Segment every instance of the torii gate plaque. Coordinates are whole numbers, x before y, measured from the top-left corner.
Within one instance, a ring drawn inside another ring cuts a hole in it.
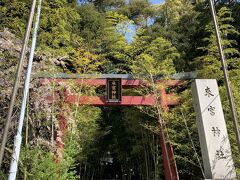
[[[137,87],[146,87],[149,85],[142,80],[132,78],[132,75],[122,74],[103,74],[94,77],[93,75],[73,76],[66,75],[58,77],[46,77],[40,78],[40,83],[43,85],[47,85],[50,83],[55,83],[60,84],[65,86],[64,101],[69,104],[89,105],[100,106],[151,106],[156,104],[157,98],[153,95],[150,94],[145,96],[122,96],[121,88],[125,89]],[[171,146],[167,141],[167,136],[165,135],[163,122],[159,118],[158,122],[160,131],[160,140],[165,177],[166,180],[177,180],[179,179],[176,165],[173,154],[173,150]],[[182,84],[184,80],[159,80],[154,83],[158,84],[162,84],[161,88],[158,90],[160,94],[160,103],[162,108],[164,112],[168,112],[168,105],[177,105],[179,101],[176,97],[174,98],[174,93],[167,94],[166,87],[174,87]],[[69,88],[67,88],[69,82],[73,83],[77,85],[82,84],[93,86],[105,86],[107,92],[106,96],[79,96],[71,93]],[[56,146],[60,149],[60,152],[62,152],[64,147],[63,140],[64,136],[62,132],[66,132],[67,128],[67,124],[63,122],[67,122],[67,119],[64,114],[60,114],[58,119],[60,124],[55,142]],[[53,93],[46,98],[51,102],[56,96]]]
[[[109,102],[121,102],[122,98],[122,90],[121,79],[117,78],[113,79],[114,78],[108,78],[106,84],[106,101]]]

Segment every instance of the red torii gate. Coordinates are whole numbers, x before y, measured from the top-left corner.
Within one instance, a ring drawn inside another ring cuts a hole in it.
[[[122,88],[126,89],[138,87],[145,87],[150,86],[145,81],[137,79],[129,78],[129,75],[111,74],[107,74],[103,75],[99,75],[94,77],[90,75],[80,77],[78,76],[69,76],[59,77],[55,78],[49,77],[40,78],[40,85],[49,85],[50,83],[54,83],[65,86],[65,89],[63,95],[64,101],[69,104],[89,105],[100,106],[147,106],[151,106],[157,104],[155,96],[150,94],[145,96],[121,96],[121,101],[117,102],[109,102],[106,100],[106,96],[80,96],[71,93],[68,87],[69,82],[70,82],[76,85],[87,85],[99,87],[99,86],[106,87],[107,85],[107,79],[112,78],[120,79]],[[158,123],[160,131],[160,140],[165,177],[166,180],[179,180],[176,164],[175,162],[172,148],[169,142],[167,142],[168,138],[164,132],[165,127],[163,122],[159,118]],[[173,87],[178,86],[183,84],[183,80],[159,80],[154,82],[156,84],[162,84],[161,88],[158,89],[160,94],[160,104],[164,112],[168,111],[170,105],[176,105],[179,103],[179,99],[175,97],[173,93],[167,94],[166,87]],[[63,113],[58,116],[59,124],[57,135],[55,142],[57,149],[59,149],[59,154],[62,154],[64,147],[63,138],[64,140],[64,135],[67,130],[67,119]],[[50,102],[57,97],[53,94],[46,97]]]

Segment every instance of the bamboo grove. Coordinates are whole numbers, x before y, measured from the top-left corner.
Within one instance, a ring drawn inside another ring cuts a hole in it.
[[[174,150],[174,155],[177,165],[180,179],[203,179],[200,148],[190,88],[191,80],[185,80],[184,85],[173,90],[181,99],[181,104],[169,108],[169,112],[157,111],[153,108],[139,107],[117,107],[69,106],[64,102],[48,105],[43,97],[46,92],[60,91],[64,88],[59,85],[44,87],[39,86],[37,79],[38,74],[54,75],[58,73],[77,74],[144,74],[147,81],[154,77],[170,79],[172,74],[184,72],[196,72],[199,78],[210,78],[217,79],[219,87],[235,163],[238,175],[240,176],[240,159],[234,134],[231,118],[217,46],[208,3],[202,0],[165,0],[163,4],[153,5],[149,0],[54,0],[48,1],[44,0],[43,4],[33,70],[33,74],[23,135],[24,137],[19,165],[18,179],[72,179],[95,180],[106,178],[110,171],[117,175],[121,179],[140,179],[153,180],[164,179],[164,175],[159,140],[159,135],[156,117],[159,112],[165,123],[169,136],[169,140]],[[0,136],[1,140],[16,69],[29,12],[31,0],[0,0],[0,7]],[[215,2],[231,84],[236,104],[238,116],[240,117],[240,2],[232,0],[227,2],[219,0]],[[68,111],[68,130],[64,145],[64,153],[60,162],[56,162],[54,158],[56,151],[54,147],[55,130],[57,125],[57,114],[63,109]],[[2,169],[0,171],[0,179],[7,179],[8,169],[11,158],[13,139],[16,129],[21,99],[21,88],[15,106]],[[78,86],[70,84],[72,91],[80,95],[92,95],[105,93],[100,89],[82,85]],[[146,94],[155,90],[153,86],[142,90],[136,89],[123,92],[129,95]],[[114,159],[112,169],[102,161],[110,155]]]

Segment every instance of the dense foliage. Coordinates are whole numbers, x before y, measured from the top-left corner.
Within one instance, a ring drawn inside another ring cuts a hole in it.
[[[53,76],[57,73],[77,73],[81,74],[120,73],[140,74],[145,76],[145,80],[151,81],[155,78],[169,79],[173,73],[181,72],[196,71],[199,78],[214,78],[218,81],[236,168],[240,176],[240,159],[238,151],[228,102],[224,85],[223,75],[208,3],[202,0],[166,0],[163,4],[153,5],[147,0],[53,0],[49,1],[43,0],[36,54],[34,60],[34,74],[49,74]],[[156,111],[155,107],[148,108],[144,107],[119,108],[113,107],[69,106],[61,98],[58,102],[50,104],[45,101],[46,92],[58,92],[60,97],[64,86],[53,84],[48,87],[39,87],[38,78],[33,78],[23,135],[24,142],[22,146],[18,177],[20,179],[98,179],[116,176],[121,179],[164,179],[164,175],[159,140],[157,117],[159,113],[167,128],[169,140],[172,145],[179,173],[180,179],[203,179],[200,148],[190,89],[190,81],[186,81],[183,87],[168,90],[177,94],[181,99],[181,104],[170,108],[169,112]],[[31,4],[31,0],[0,0],[0,32],[9,31],[14,34],[4,37],[1,33],[1,38],[12,42],[14,48],[5,48],[8,46],[0,46],[0,109],[0,127],[2,131],[8,105],[21,43],[19,39],[23,38]],[[224,50],[227,61],[229,75],[239,117],[240,117],[240,82],[239,78],[240,70],[240,1],[216,1],[216,6]],[[64,138],[64,150],[60,161],[56,161],[57,150],[54,143],[58,126],[58,116],[64,109],[67,114],[68,130]],[[4,160],[3,167],[0,171],[0,179],[5,179],[7,175],[20,102],[20,95],[16,105]],[[77,86],[70,83],[69,88],[80,96],[102,94],[103,90],[99,88],[88,87],[83,84]],[[148,89],[124,91],[124,94],[134,94],[155,93],[154,86]],[[129,32],[136,28],[136,35],[130,41]],[[111,166],[104,160],[110,157],[114,159]]]

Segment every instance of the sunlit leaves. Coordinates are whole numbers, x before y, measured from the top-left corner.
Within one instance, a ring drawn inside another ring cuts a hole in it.
[[[233,38],[239,35],[239,33],[236,29],[231,23],[233,22],[233,18],[231,16],[231,10],[225,7],[223,7],[219,10],[218,15],[218,20],[221,33],[222,43],[223,48],[226,59],[226,64],[232,66],[232,69],[228,69],[230,74],[234,73],[234,71],[238,69],[239,64],[240,60],[239,57],[240,54],[237,48],[237,43],[235,39]],[[196,59],[199,65],[198,67],[199,71],[199,75],[200,77],[209,78],[214,78],[219,80],[223,79],[223,75],[221,69],[220,55],[219,54],[216,38],[213,25],[210,23],[206,26],[206,30],[209,34],[209,37],[206,37],[202,40],[208,45],[200,48],[200,49],[204,51],[206,55],[196,58]]]
[[[166,78],[170,76],[171,74],[175,73],[175,70],[173,62],[178,60],[179,56],[180,56],[176,49],[177,48],[174,48],[170,42],[163,38],[159,37],[151,42],[149,46],[145,48],[145,50],[139,55],[136,58],[133,62],[132,69],[134,73],[139,74],[145,74],[158,75],[160,74],[166,77]]]

